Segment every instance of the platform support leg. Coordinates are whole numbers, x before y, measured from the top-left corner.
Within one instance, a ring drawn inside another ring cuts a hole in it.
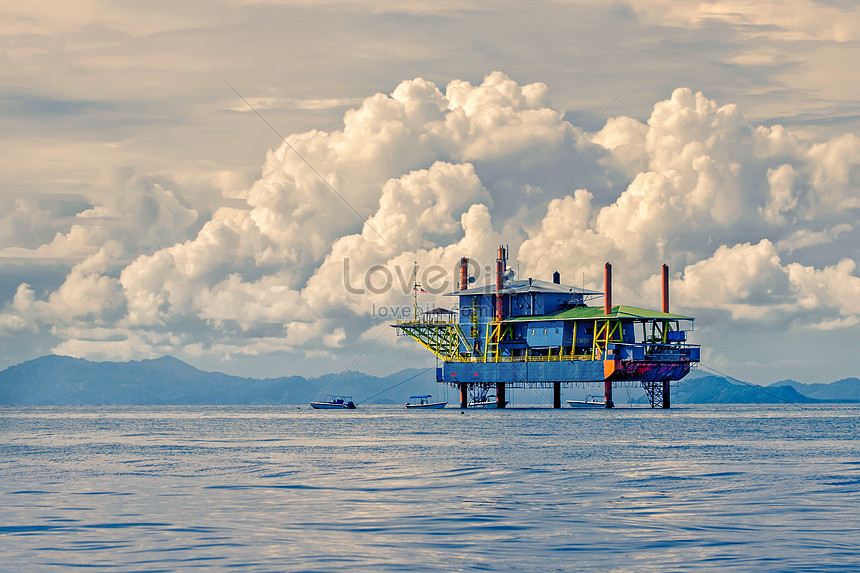
[[[464,382],[459,382],[460,400],[460,408],[468,408],[468,384]]]
[[[662,385],[663,387],[662,408],[667,409],[671,408],[670,399],[670,381],[663,381]]]
[[[561,408],[561,382],[553,382],[553,408]]]
[[[604,384],[605,396],[605,408],[613,408],[614,406],[612,395],[612,381],[606,380]]]
[[[496,383],[496,387],[497,405],[498,408],[504,408],[506,404],[505,391],[505,384],[501,382]]]

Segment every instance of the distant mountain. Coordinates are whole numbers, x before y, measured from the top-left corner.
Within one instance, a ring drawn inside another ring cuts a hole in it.
[[[803,394],[812,398],[828,401],[842,401],[847,400],[856,401],[860,401],[860,379],[856,378],[847,378],[827,384],[816,383],[814,384],[806,384],[790,380],[784,380],[776,383],[769,388],[778,387],[791,387]]]
[[[764,403],[807,403],[817,401],[800,393],[793,386],[765,387],[752,384],[735,384],[722,377],[714,376],[701,376],[690,379],[684,379],[679,382],[678,386],[672,389],[671,402],[678,404],[741,404]]]
[[[368,400],[372,403],[405,403],[411,394],[439,393],[433,368],[421,374],[423,369],[409,369],[381,378],[351,371],[308,379],[298,376],[263,379],[244,378],[213,372],[202,371],[173,357],[127,362],[95,362],[69,357],[52,355],[25,362],[0,372],[0,404],[32,405],[87,404],[294,404],[307,403],[323,394],[352,395],[355,400]]]
[[[457,391],[435,383],[434,369],[407,369],[385,377],[377,377],[359,372],[349,371],[310,378],[295,376],[264,379],[245,378],[200,370],[173,357],[127,362],[95,362],[63,356],[46,356],[8,368],[0,373],[0,404],[30,405],[95,404],[304,404],[327,394],[351,395],[356,401],[378,404],[404,404],[410,395],[427,394],[442,398],[447,392],[452,405],[458,402]],[[860,401],[860,380],[852,377],[829,384],[805,384],[788,380],[766,387],[742,383],[733,383],[725,378],[695,371],[672,388],[672,404],[745,403],[805,403],[819,401]],[[628,398],[635,402],[647,402],[640,390],[628,389]]]

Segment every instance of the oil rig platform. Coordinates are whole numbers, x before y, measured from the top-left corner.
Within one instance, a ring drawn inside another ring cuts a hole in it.
[[[700,358],[700,346],[687,343],[687,333],[693,329],[693,318],[669,313],[668,266],[662,265],[662,311],[612,304],[612,271],[610,263],[605,264],[604,293],[560,284],[560,275],[555,271],[552,282],[531,279],[515,280],[513,271],[507,266],[507,247],[498,249],[495,284],[470,288],[469,259],[464,256],[460,262],[460,289],[445,296],[458,296],[459,304],[456,311],[436,309],[393,323],[399,334],[412,337],[438,357],[437,380],[460,390],[460,408],[467,408],[470,393],[486,394],[494,388],[497,408],[505,408],[505,388],[553,388],[553,408],[561,408],[561,387],[603,384],[606,408],[613,408],[613,387],[642,385],[652,407],[670,408],[670,384],[684,377]],[[603,296],[604,306],[587,306],[585,302]]]

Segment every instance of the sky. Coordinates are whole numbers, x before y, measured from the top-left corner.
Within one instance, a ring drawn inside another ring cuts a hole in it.
[[[860,11],[848,0],[755,1],[577,0],[553,2],[209,1],[139,3],[87,0],[65,3],[2,1],[0,25],[0,369],[53,352],[95,360],[135,360],[173,355],[200,368],[245,376],[315,375],[348,369],[380,374],[435,364],[432,355],[388,325],[412,309],[412,277],[417,261],[422,308],[451,307],[457,261],[468,255],[478,283],[484,282],[498,245],[507,244],[518,276],[549,280],[556,269],[566,283],[602,291],[603,263],[613,263],[613,302],[658,309],[660,264],[670,265],[671,310],[697,318],[689,340],[702,345],[702,365],[762,385],[785,379],[822,383],[860,374],[860,220]]]

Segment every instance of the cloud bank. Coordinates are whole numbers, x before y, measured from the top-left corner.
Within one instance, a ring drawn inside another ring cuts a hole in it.
[[[708,345],[709,329],[763,328],[814,332],[840,330],[856,334],[860,285],[853,242],[860,199],[860,138],[850,134],[814,139],[779,126],[753,125],[736,106],[681,87],[654,105],[649,118],[609,117],[600,131],[584,134],[553,106],[545,83],[521,84],[496,71],[478,85],[455,79],[442,88],[421,78],[401,82],[390,94],[377,93],[345,113],[340,130],[300,132],[266,155],[259,178],[241,194],[241,203],[219,209],[205,219],[176,192],[154,184],[119,190],[113,199],[80,211],[66,228],[50,237],[33,223],[36,211],[21,204],[4,206],[0,217],[28,231],[32,247],[4,241],[1,260],[64,261],[70,270],[61,285],[43,292],[22,281],[0,312],[0,337],[48,340],[51,351],[90,358],[125,359],[169,354],[218,360],[236,356],[278,355],[317,363],[326,372],[326,358],[363,351],[373,339],[378,351],[394,349],[407,362],[423,354],[395,339],[379,309],[411,305],[412,268],[446,270],[422,277],[431,291],[421,303],[450,306],[454,301],[437,296],[451,280],[459,257],[472,256],[481,271],[499,243],[509,243],[522,275],[545,279],[558,269],[565,281],[599,289],[604,261],[614,262],[619,300],[642,306],[657,307],[659,265],[666,261],[672,269],[672,310],[709,317],[698,341]],[[574,161],[583,171],[575,181],[548,175],[523,195],[524,186],[575,141],[561,162]]]

